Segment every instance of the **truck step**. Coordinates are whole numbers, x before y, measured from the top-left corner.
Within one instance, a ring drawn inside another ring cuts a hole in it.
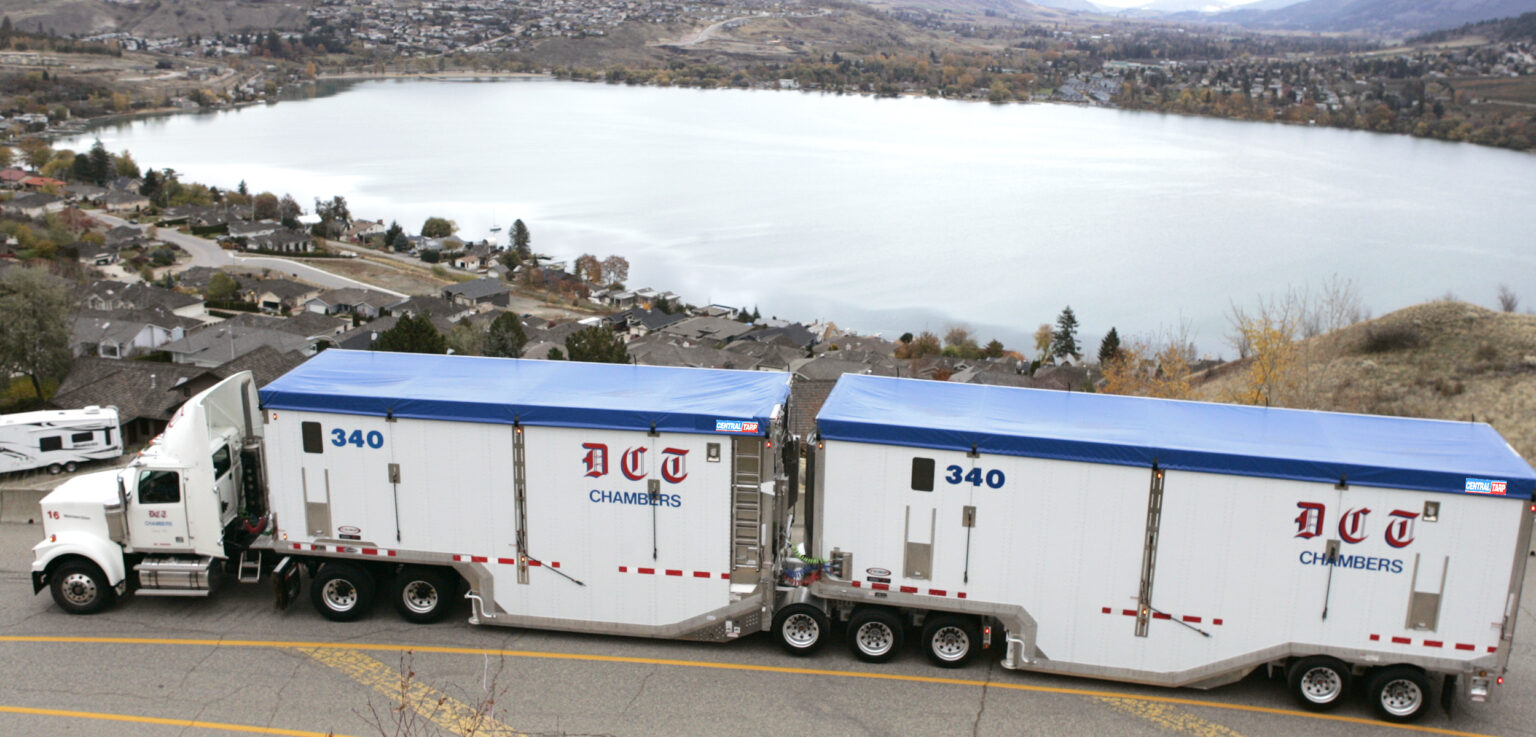
[[[259,582],[262,571],[262,551],[258,550],[254,551],[248,549],[241,552],[237,576],[238,580],[243,583],[254,583]]]

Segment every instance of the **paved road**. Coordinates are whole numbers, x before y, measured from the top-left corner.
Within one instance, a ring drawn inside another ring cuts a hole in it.
[[[360,287],[403,297],[408,296],[401,293],[328,272],[301,262],[287,259],[262,256],[236,256],[231,252],[223,249],[214,241],[183,233],[170,228],[160,228],[157,232],[157,237],[186,251],[190,256],[189,260],[178,265],[182,269],[200,266],[215,268],[231,265],[269,269],[319,285],[334,288]],[[124,226],[140,227],[121,218],[93,211],[91,217],[104,223],[109,227]]]
[[[266,585],[237,585],[208,599],[132,598],[108,613],[87,617],[63,615],[45,594],[32,596],[27,571],[37,526],[0,525],[0,711],[0,734],[16,737],[71,735],[92,737],[248,734],[320,735],[470,734],[463,721],[492,691],[494,718],[477,734],[562,734],[675,737],[733,735],[808,737],[819,735],[1194,735],[1202,737],[1360,737],[1411,734],[1373,719],[1364,705],[1352,702],[1324,717],[1296,710],[1279,685],[1257,676],[1215,691],[1167,690],[1004,671],[994,656],[957,671],[936,669],[913,652],[884,667],[857,662],[837,643],[811,659],[790,658],[763,635],[722,645],[563,634],[467,625],[462,609],[443,624],[407,626],[382,605],[362,622],[343,624],[322,620],[305,601],[275,612]],[[1536,655],[1528,644],[1515,646],[1513,671],[1496,704],[1462,705],[1452,719],[1436,709],[1416,726],[1422,734],[1536,735]],[[408,701],[422,709],[397,711],[401,665],[414,673]],[[388,720],[397,713],[419,722],[416,730],[396,730]],[[1521,609],[1526,642],[1534,642],[1530,608]],[[386,720],[386,731],[371,723],[377,713]]]

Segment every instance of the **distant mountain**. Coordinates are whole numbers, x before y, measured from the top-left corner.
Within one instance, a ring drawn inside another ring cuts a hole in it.
[[[1100,8],[1087,0],[1032,0],[1032,4],[1045,7],[1076,12],[1089,12],[1094,13],[1103,12]]]
[[[1512,17],[1536,10],[1536,0],[1306,0],[1279,9],[1265,10],[1254,5],[1192,19],[1231,23],[1257,29],[1276,29],[1330,32],[1360,32],[1392,36],[1442,29],[1497,18]]]

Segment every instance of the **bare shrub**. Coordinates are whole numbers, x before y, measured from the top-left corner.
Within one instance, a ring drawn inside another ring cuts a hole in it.
[[[1498,302],[1502,312],[1511,313],[1517,310],[1519,303],[1519,297],[1505,284],[1500,284],[1498,288]]]
[[[1408,325],[1373,326],[1366,329],[1360,348],[1362,353],[1386,353],[1418,347],[1422,342],[1422,337],[1416,329]]]
[[[1497,347],[1490,343],[1485,342],[1479,345],[1474,354],[1475,358],[1480,361],[1491,362],[1499,356]]]

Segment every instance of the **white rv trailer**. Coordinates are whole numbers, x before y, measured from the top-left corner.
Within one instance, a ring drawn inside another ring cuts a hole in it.
[[[115,407],[90,406],[81,409],[45,410],[0,416],[0,473],[45,468],[55,474],[67,470],[73,472],[79,464],[97,460],[106,460],[122,456],[123,449],[118,413]]]
[[[1479,701],[1508,663],[1530,537],[1535,472],[1486,424],[1329,413],[845,375],[820,410],[810,548],[830,560],[831,574],[809,588],[846,618],[854,651],[868,660],[886,659],[898,647],[905,621],[924,623],[922,646],[937,663],[961,661],[988,624],[1004,629],[1005,667],[1169,686],[1212,687],[1236,681],[1259,666],[1289,667],[1290,684],[1305,707],[1329,708],[1360,681],[1383,717],[1402,721],[1418,716],[1431,689],[1425,674],[1456,675]]]

